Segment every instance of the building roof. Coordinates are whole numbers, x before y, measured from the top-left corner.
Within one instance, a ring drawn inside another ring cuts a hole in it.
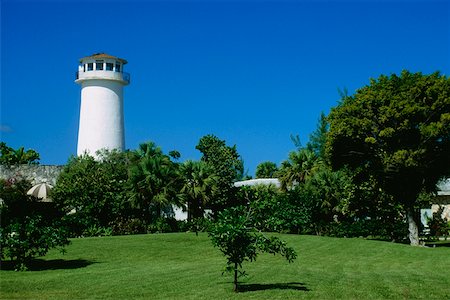
[[[120,58],[104,53],[96,53],[90,56],[87,56],[80,59],[80,64],[83,60],[88,59],[114,59],[120,61],[124,64],[125,64],[128,62],[124,59]]]
[[[275,185],[276,187],[280,187],[281,185],[278,179],[276,178],[259,178],[257,179],[253,179],[235,182],[234,185],[236,187],[246,186],[265,185]]]
[[[236,187],[245,186],[266,185],[272,184],[278,187],[282,186],[278,178],[262,178],[260,179],[254,179],[242,181],[238,181],[234,183],[235,188]],[[436,193],[440,196],[450,196],[450,178],[443,180],[437,184],[438,192]]]

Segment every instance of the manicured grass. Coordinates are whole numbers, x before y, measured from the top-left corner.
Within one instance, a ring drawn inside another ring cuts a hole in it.
[[[340,239],[310,236],[280,235],[291,246],[295,248],[299,256],[293,264],[289,264],[280,256],[261,255],[256,262],[243,265],[249,276],[241,281],[242,292],[236,294],[232,292],[232,277],[228,274],[220,276],[226,260],[217,249],[213,248],[206,234],[177,233],[173,234],[161,234],[74,239],[65,256],[54,250],[34,264],[31,271],[19,272],[8,270],[0,270],[0,299],[7,299],[294,299],[312,298],[317,299],[450,299],[450,247],[427,248],[359,239]],[[2,269],[9,266],[3,263]]]

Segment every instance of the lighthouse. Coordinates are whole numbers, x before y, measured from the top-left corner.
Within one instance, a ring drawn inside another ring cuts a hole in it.
[[[112,149],[124,150],[125,146],[123,109],[123,87],[130,83],[130,75],[124,72],[124,66],[127,62],[126,60],[103,53],[99,53],[79,59],[80,60],[75,82],[81,85],[81,101],[77,151],[77,155],[81,155],[85,153],[95,157],[98,150],[105,149],[114,150]]]

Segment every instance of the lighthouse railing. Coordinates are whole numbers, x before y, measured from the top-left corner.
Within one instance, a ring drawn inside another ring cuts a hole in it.
[[[130,77],[131,79],[130,73],[124,72],[101,71],[86,71],[80,70],[82,71],[77,71],[75,74],[76,80],[85,78],[86,79],[94,78],[96,77],[109,78],[115,80],[122,80],[128,83],[129,85],[130,81]],[[106,74],[110,74],[112,76],[105,76]]]

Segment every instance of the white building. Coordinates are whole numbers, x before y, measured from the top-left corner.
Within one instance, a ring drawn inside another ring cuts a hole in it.
[[[259,178],[255,179],[251,179],[249,180],[239,181],[235,182],[234,185],[236,187],[247,186],[266,185],[273,185],[280,189],[281,185],[281,184],[278,178]]]
[[[81,155],[86,152],[94,156],[99,149],[113,149],[124,150],[125,146],[124,129],[123,104],[123,86],[130,84],[130,75],[123,71],[126,60],[103,53],[99,53],[87,57],[81,58],[75,82],[81,85],[81,101],[77,151],[77,155]]]
[[[445,207],[442,213],[442,218],[444,218],[450,221],[450,179],[447,179],[442,181],[437,185],[438,189],[437,197],[436,197],[434,202],[435,202],[432,206],[432,212],[436,212],[439,210],[440,206],[441,206]]]

